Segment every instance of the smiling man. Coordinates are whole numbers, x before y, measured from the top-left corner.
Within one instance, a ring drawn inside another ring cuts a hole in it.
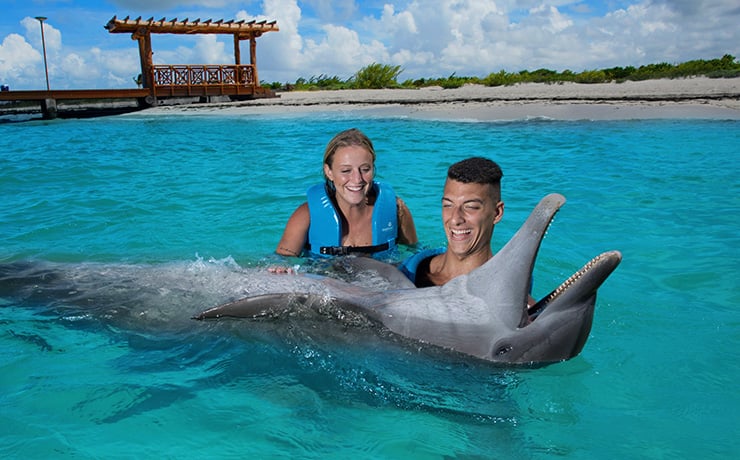
[[[492,257],[491,242],[495,225],[501,220],[504,212],[504,204],[501,200],[500,182],[503,174],[499,165],[488,159],[480,157],[472,157],[449,166],[442,199],[442,217],[448,243],[447,247],[420,252],[403,263],[399,268],[418,287],[424,287],[444,284],[453,278],[467,273],[480,266]]]

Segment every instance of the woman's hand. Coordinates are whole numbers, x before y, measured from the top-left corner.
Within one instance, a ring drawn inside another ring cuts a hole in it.
[[[291,267],[285,266],[273,266],[267,268],[268,272],[276,274],[298,274],[299,269],[301,265],[295,265]]]

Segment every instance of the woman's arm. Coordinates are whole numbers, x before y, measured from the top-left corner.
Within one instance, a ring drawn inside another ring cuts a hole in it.
[[[304,203],[296,209],[287,222],[284,232],[275,252],[280,255],[299,257],[302,252],[306,242],[310,221],[310,215],[307,203]]]
[[[418,240],[414,222],[410,211],[404,202],[400,197],[397,197],[397,208],[398,230],[397,243],[401,244],[410,245],[416,244]]]

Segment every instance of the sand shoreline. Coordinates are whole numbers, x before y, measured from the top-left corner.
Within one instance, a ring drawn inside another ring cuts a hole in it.
[[[279,93],[280,97],[237,102],[201,104],[182,106],[163,106],[145,110],[147,114],[256,115],[261,114],[284,115],[307,114],[325,112],[349,112],[369,116],[396,116],[424,119],[509,120],[532,118],[549,118],[566,120],[585,119],[703,118],[710,119],[740,119],[740,78],[718,79],[697,77],[684,79],[598,84],[544,84],[532,83],[501,87],[488,87],[480,85],[467,85],[452,90],[435,87],[416,89],[350,90],[324,91],[296,91]]]

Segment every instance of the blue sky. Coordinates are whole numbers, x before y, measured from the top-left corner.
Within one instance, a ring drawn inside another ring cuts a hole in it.
[[[281,32],[270,32],[257,39],[257,61],[261,81],[295,82],[296,78],[323,75],[347,78],[372,62],[402,66],[400,81],[422,77],[485,76],[492,72],[547,69],[579,71],[606,67],[717,58],[725,54],[740,56],[740,4],[735,0],[414,0],[309,0],[305,1],[287,0],[4,0],[0,20],[0,82],[14,89],[43,89],[45,84],[40,27],[34,16],[47,16],[44,28],[51,87],[56,89],[77,88],[134,88],[133,77],[140,72],[137,43],[127,34],[109,34],[103,27],[114,15],[149,18],[277,20]],[[153,43],[155,64],[194,64],[233,63],[233,44],[230,36],[154,36]],[[243,61],[249,60],[247,48],[242,50]]]

